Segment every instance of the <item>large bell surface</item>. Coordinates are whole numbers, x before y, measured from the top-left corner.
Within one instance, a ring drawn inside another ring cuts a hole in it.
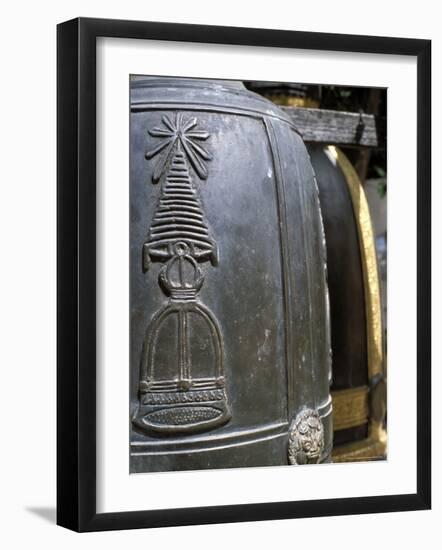
[[[332,444],[328,296],[326,287],[324,238],[316,185],[306,148],[290,121],[275,105],[240,87],[223,82],[176,79],[141,79],[131,82],[130,212],[131,394],[131,472],[315,463],[329,460]]]

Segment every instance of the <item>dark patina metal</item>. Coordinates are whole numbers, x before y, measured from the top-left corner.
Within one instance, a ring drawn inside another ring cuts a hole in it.
[[[270,99],[283,108],[305,140],[318,183],[327,247],[328,279],[330,302],[333,383],[332,388],[334,439],[333,461],[369,460],[383,458],[386,453],[386,396],[379,281],[375,255],[375,244],[371,229],[371,220],[361,181],[342,151],[332,144],[355,147],[385,147],[385,120],[366,114],[310,108],[319,106],[318,95],[319,87],[288,83],[263,83],[249,82],[248,87]]]
[[[313,172],[305,146],[287,116],[268,101],[236,85],[222,82],[175,79],[141,79],[131,82],[131,199],[130,226],[131,374],[131,414],[130,469],[135,472],[313,463],[329,460],[332,445],[329,326],[323,230]]]

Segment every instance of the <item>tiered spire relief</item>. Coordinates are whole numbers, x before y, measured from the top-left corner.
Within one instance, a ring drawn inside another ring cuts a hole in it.
[[[156,159],[152,177],[154,183],[163,182],[158,203],[143,250],[143,267],[146,272],[154,261],[164,263],[159,272],[159,283],[170,301],[152,317],[147,331],[142,354],[140,388],[140,406],[134,421],[135,425],[144,430],[171,433],[204,430],[227,422],[230,416],[225,387],[222,334],[217,321],[212,312],[199,302],[198,294],[204,282],[204,274],[200,264],[209,261],[215,266],[218,262],[218,250],[215,241],[211,238],[198,191],[192,180],[191,168],[200,180],[209,177],[206,163],[212,156],[199,142],[207,140],[210,134],[197,128],[197,118],[186,119],[178,112],[174,120],[165,114],[162,118],[163,126],[149,130],[149,135],[162,140],[157,146],[145,154],[147,160]]]

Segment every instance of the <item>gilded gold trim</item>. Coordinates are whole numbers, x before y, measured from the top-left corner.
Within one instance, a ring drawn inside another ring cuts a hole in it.
[[[360,386],[362,387],[351,388],[332,392],[333,410],[333,423],[335,431],[355,427],[364,424],[368,421],[369,413],[369,390],[368,386]]]
[[[358,231],[360,246],[364,284],[366,311],[368,367],[368,374],[370,379],[383,373],[382,338],[382,318],[378,272],[375,245],[369,209],[365,194],[357,173],[350,162],[341,150],[333,146],[328,146],[329,152],[336,160],[343,173],[347,183],[351,198]]]
[[[381,423],[377,423],[371,422],[369,429],[369,435],[367,439],[350,443],[345,445],[341,445],[333,449],[332,454],[332,461],[336,463],[339,462],[348,462],[365,461],[377,459],[385,457],[387,453],[387,434]]]
[[[367,364],[369,380],[372,384],[377,377],[384,375],[382,333],[382,316],[379,280],[375,245],[369,208],[361,182],[353,166],[341,150],[333,146],[327,146],[328,152],[336,161],[343,173],[346,180],[351,198],[357,226],[361,256],[364,285],[366,312],[367,340]],[[377,459],[386,456],[387,448],[387,434],[381,421],[370,419],[369,424],[369,431],[367,439],[335,447],[332,453],[332,461],[337,462],[362,461]],[[340,425],[335,421],[335,430]]]
[[[265,97],[274,103],[281,106],[297,107],[310,108],[319,108],[319,101],[308,97],[300,97],[292,96],[281,94],[265,94]]]

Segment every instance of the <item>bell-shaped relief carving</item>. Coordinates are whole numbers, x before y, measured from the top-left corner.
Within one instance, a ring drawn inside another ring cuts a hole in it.
[[[148,238],[143,248],[143,264],[146,271],[154,260],[164,263],[159,273],[159,283],[169,301],[153,318],[147,330],[142,354],[139,393],[140,401],[134,424],[143,430],[166,433],[187,433],[212,428],[228,421],[230,416],[225,385],[222,334],[215,317],[210,310],[199,302],[198,294],[204,282],[204,275],[200,265],[210,260],[213,266],[218,264],[217,244],[210,238],[200,199],[190,179],[189,164],[198,176],[205,179],[208,175],[204,160],[210,160],[210,154],[196,141],[208,139],[208,133],[194,129],[197,119],[184,120],[179,113],[174,123],[167,116],[163,117],[164,128],[154,128],[149,134],[165,139],[163,148],[160,144],[145,156],[150,159],[157,154],[162,153],[153,174],[153,182],[160,181],[164,172],[165,176],[157,209],[152,222]]]

